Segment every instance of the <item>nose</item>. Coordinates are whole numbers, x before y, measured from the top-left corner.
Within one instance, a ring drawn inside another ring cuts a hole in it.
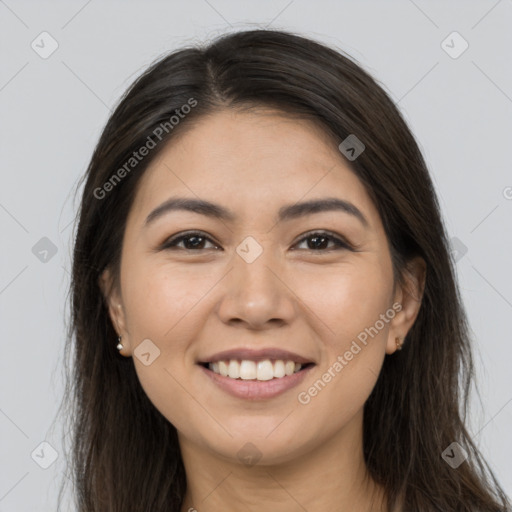
[[[224,323],[243,327],[253,330],[263,330],[282,326],[290,323],[297,311],[293,292],[287,283],[282,267],[271,254],[271,250],[265,250],[256,260],[249,263],[236,253],[232,261],[233,267],[223,281],[223,293],[218,310],[218,315]]]

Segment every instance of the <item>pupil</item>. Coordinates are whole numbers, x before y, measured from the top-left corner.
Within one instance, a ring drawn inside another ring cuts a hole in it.
[[[327,237],[319,235],[309,237],[310,242],[309,247],[316,249],[321,248],[325,248],[326,246]],[[185,245],[194,248],[198,248],[204,242],[204,238],[200,236],[190,236],[185,239]]]
[[[325,247],[325,243],[319,242],[321,243],[317,243],[318,240],[322,240],[325,242],[327,239],[327,237],[323,236],[313,236],[309,239],[314,241],[313,244],[310,244],[314,247],[312,248],[320,248],[320,246]]]
[[[191,244],[192,248],[196,248],[202,244],[203,238],[204,237],[196,236],[190,236],[185,239],[186,240],[186,244],[187,246]],[[190,244],[191,239],[196,241],[195,243],[193,242]],[[198,241],[199,239],[199,243]]]

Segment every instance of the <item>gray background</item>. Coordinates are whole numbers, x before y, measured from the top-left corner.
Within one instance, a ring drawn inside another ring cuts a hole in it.
[[[225,31],[268,26],[296,31],[347,51],[378,79],[401,109],[421,146],[435,182],[449,234],[456,239],[458,277],[474,335],[477,371],[483,406],[474,398],[470,429],[509,495],[512,491],[512,408],[510,319],[512,315],[512,280],[510,272],[512,199],[512,179],[509,156],[512,122],[512,0],[459,2],[415,0],[369,2],[285,0],[264,1],[204,0],[153,2],[76,1],[56,2],[0,1],[0,43],[2,62],[0,69],[1,167],[0,220],[2,239],[0,274],[1,339],[0,376],[0,512],[54,511],[59,480],[65,464],[60,419],[53,423],[62,392],[66,302],[76,202],[72,194],[77,180],[84,171],[110,110],[130,82],[158,55],[186,44],[208,40]],[[58,49],[45,60],[30,47],[33,41],[48,50],[51,42],[38,36],[45,30],[58,42]],[[453,58],[464,46],[453,36],[441,44],[455,30],[470,44],[465,53]],[[52,449],[41,442],[48,441],[59,456],[46,470],[39,466],[51,463]],[[39,242],[46,236],[58,251],[53,256],[47,241]]]

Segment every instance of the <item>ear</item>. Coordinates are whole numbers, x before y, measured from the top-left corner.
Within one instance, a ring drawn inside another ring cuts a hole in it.
[[[417,256],[408,263],[404,274],[405,280],[405,284],[397,288],[394,298],[394,303],[400,304],[401,309],[396,308],[397,313],[390,323],[390,326],[386,348],[386,354],[393,354],[397,349],[397,343],[396,338],[400,338],[402,343],[408,332],[415,322],[421,306],[424,290],[426,278],[426,264],[422,257]]]
[[[130,341],[127,329],[126,328],[126,320],[124,307],[119,289],[119,287],[115,281],[110,268],[106,268],[99,277],[98,282],[100,288],[112,323],[117,335],[122,337],[123,349],[119,352],[123,355],[129,355],[131,351]],[[114,344],[115,340],[112,341]]]

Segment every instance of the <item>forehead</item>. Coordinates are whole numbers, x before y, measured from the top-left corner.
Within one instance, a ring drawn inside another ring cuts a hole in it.
[[[342,156],[338,149],[334,138],[313,121],[295,118],[270,110],[261,109],[257,111],[224,110],[201,118],[174,140],[169,141],[158,157],[147,169],[139,184],[132,211],[133,215],[140,217],[172,195],[194,197],[221,203],[243,216],[262,215],[268,208],[273,215],[282,204],[329,196],[343,198],[357,204],[372,225],[378,215],[364,187]]]

